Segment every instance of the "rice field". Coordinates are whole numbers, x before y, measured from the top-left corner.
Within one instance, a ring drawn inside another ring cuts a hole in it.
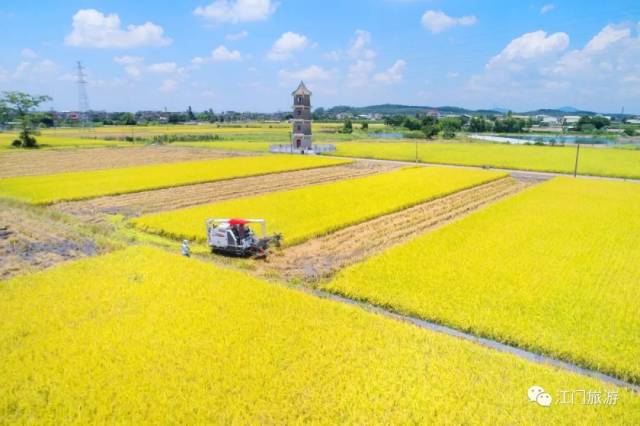
[[[49,270],[0,282],[0,411],[2,423],[66,424],[109,423],[114,424],[294,423],[405,424],[412,423],[481,424],[640,424],[640,396],[624,390],[543,365],[538,365],[455,338],[420,329],[349,306],[317,298],[235,272],[151,248],[133,247],[106,255],[64,264]],[[618,396],[616,405],[559,404],[561,391],[582,388]],[[541,386],[553,397],[553,405],[547,409],[527,400],[527,389],[535,384]]]
[[[251,197],[237,199],[148,215],[132,220],[133,224],[148,232],[201,241],[205,239],[204,227],[205,219],[213,217],[237,217],[262,218],[266,220],[269,232],[283,233],[285,245],[293,245],[330,232],[464,189],[504,177],[503,173],[475,170],[429,167],[410,167],[381,174]]]
[[[487,166],[499,168],[563,173],[573,173],[574,169],[576,151],[575,147],[516,145],[489,143],[456,143],[420,142],[418,146],[418,157],[420,162],[476,166]],[[580,150],[578,174],[631,178],[640,178],[640,150],[629,150],[606,148],[592,148],[583,146]],[[411,142],[346,142],[337,144],[337,155],[341,156],[408,161],[415,161],[416,144]]]
[[[104,140],[92,138],[74,137],[36,136],[39,147],[38,150],[47,149],[68,149],[85,148],[108,147],[129,147],[133,145],[131,142],[127,142],[114,140]],[[11,145],[12,141],[16,139],[16,134],[4,134],[0,133],[0,153],[15,153],[26,151],[20,148],[15,148]]]
[[[175,142],[170,145],[174,146],[216,150],[257,152],[269,152],[269,147],[272,143],[268,142],[252,141],[222,141],[200,142],[195,141],[193,142]]]
[[[47,204],[65,200],[74,200],[92,198],[97,196],[127,193],[242,177],[342,164],[349,163],[345,160],[304,156],[291,156],[279,155],[221,159],[149,165],[125,168],[116,168],[92,171],[63,173],[52,175],[28,176],[0,179],[0,196],[38,204]]]
[[[391,249],[342,271],[325,287],[329,290],[406,313],[539,352],[548,354],[634,382],[640,383],[640,249],[640,184],[586,179],[556,178],[493,205],[438,230]]]

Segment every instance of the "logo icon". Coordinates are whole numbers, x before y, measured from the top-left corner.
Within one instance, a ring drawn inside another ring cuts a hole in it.
[[[534,402],[541,406],[546,407],[550,406],[552,402],[552,398],[550,394],[545,392],[543,388],[539,386],[533,386],[528,389],[528,397],[529,401]]]

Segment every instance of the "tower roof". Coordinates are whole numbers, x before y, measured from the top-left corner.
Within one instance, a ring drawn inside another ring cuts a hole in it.
[[[312,93],[308,90],[303,81],[301,81],[297,89],[293,92],[292,91],[292,96],[299,95],[309,95],[309,97]]]

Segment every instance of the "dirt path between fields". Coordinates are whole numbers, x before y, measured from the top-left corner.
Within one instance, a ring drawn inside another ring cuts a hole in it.
[[[454,220],[495,201],[512,195],[538,182],[536,180],[507,177],[489,183],[465,190],[394,213],[377,218],[286,249],[280,252],[275,251],[266,263],[257,263],[258,274],[271,275],[275,274],[287,280],[294,278],[310,281],[326,278],[346,266],[360,261],[393,245],[400,244],[428,231]]]
[[[400,165],[379,163],[366,161],[356,161],[350,164],[243,178],[226,181],[190,185],[136,193],[102,197],[84,201],[60,203],[51,207],[52,209],[77,216],[92,222],[99,221],[104,214],[121,214],[131,217],[167,210],[172,210],[247,196],[253,196],[270,192],[287,190],[305,186],[370,175],[389,171],[400,167]]]
[[[72,150],[37,150],[6,153],[0,153],[0,178],[20,176],[40,175],[137,166],[141,165],[167,163],[225,158],[235,156],[258,155],[258,153],[249,153],[231,152],[201,148],[191,148],[156,145],[146,145],[148,146],[128,147],[96,148]]]

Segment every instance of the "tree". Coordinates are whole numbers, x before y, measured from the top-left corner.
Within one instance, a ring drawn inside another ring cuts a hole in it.
[[[350,118],[346,118],[343,124],[343,127],[341,132],[347,134],[351,134],[353,131],[353,127],[352,122]]]
[[[430,115],[425,115],[427,116],[422,117],[421,122],[420,120],[421,125],[420,129],[424,134],[426,139],[430,139],[438,134],[439,130],[437,118]]]
[[[387,126],[395,127],[399,127],[400,126],[404,123],[405,119],[405,117],[401,115],[395,115],[391,116],[386,116],[384,117],[384,121]]]
[[[626,127],[623,132],[628,136],[635,136],[636,132],[633,128],[629,127]]]
[[[474,132],[478,132],[478,133],[490,131],[492,128],[492,121],[486,120],[482,117],[472,117],[469,123],[469,131]]]
[[[32,118],[34,109],[43,103],[53,99],[45,95],[35,96],[27,93],[14,91],[7,92],[3,92],[3,96],[0,100],[0,104],[4,105],[11,111],[15,113],[20,123],[21,129],[18,139],[21,147],[28,148],[32,148],[37,147],[37,142],[34,136],[35,132]]]
[[[191,106],[188,106],[188,108],[186,112],[187,116],[187,120],[190,121],[195,121],[196,119],[196,117],[192,110]]]
[[[595,130],[600,130],[609,125],[611,121],[605,117],[599,116],[590,117],[588,116],[582,116],[576,125],[576,130],[588,132]]]
[[[137,122],[134,115],[131,113],[127,113],[129,112],[125,113],[124,113],[122,117],[122,124],[127,125],[135,125],[138,123]]]
[[[462,128],[462,122],[460,119],[453,117],[445,118],[439,120],[438,125],[442,131],[444,139],[453,139],[455,136],[455,132]]]
[[[365,122],[362,122],[361,127],[362,130],[368,130],[368,128],[369,126],[367,121],[363,121]]]
[[[315,109],[312,114],[312,119],[315,120],[321,120],[325,119],[325,110],[323,107],[319,107]]]
[[[420,130],[422,126],[421,121],[415,118],[411,117],[405,117],[402,126],[408,129],[409,130]]]

